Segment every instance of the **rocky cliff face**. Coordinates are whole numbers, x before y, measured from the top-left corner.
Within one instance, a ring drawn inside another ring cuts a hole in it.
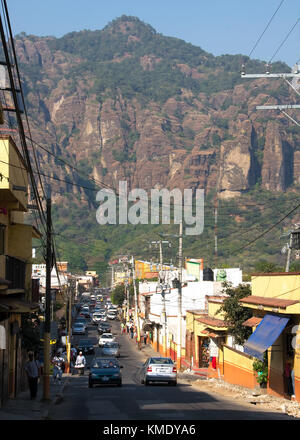
[[[57,40],[53,38],[21,37],[16,40],[17,52],[25,85],[33,139],[65,159],[98,182],[117,188],[119,180],[127,180],[129,187],[152,188],[203,188],[207,191],[219,190],[220,196],[225,198],[237,196],[258,184],[270,191],[286,191],[291,185],[300,183],[300,171],[299,133],[285,117],[274,112],[260,113],[255,109],[256,105],[264,103],[291,102],[294,95],[287,89],[282,93],[282,84],[276,80],[237,81],[232,87],[221,90],[216,75],[213,92],[210,83],[212,72],[205,64],[214,57],[202,55],[198,65],[191,66],[184,59],[175,61],[170,69],[182,76],[182,85],[174,95],[161,100],[142,97],[141,92],[127,96],[121,86],[127,78],[120,79],[120,88],[116,88],[114,96],[105,92],[104,87],[99,94],[99,75],[89,65],[100,60],[85,60],[83,52],[57,47]],[[106,31],[111,37],[115,28],[128,46],[127,52],[111,54],[109,59],[101,59],[101,63],[106,66],[108,62],[112,71],[135,56],[143,74],[153,75],[160,68],[165,58],[154,53],[142,53],[138,42],[142,40],[129,19],[127,23],[123,18],[122,25],[117,23]],[[90,187],[90,182],[79,179],[78,174],[42,150],[38,150],[42,168],[45,173],[62,180],[71,180]],[[52,187],[57,188],[56,195],[58,201],[66,192],[72,191],[80,199],[85,189],[62,182],[51,180]],[[219,62],[220,81],[226,73]],[[185,79],[194,81],[190,90]],[[147,80],[144,84],[144,91],[148,86]],[[208,82],[207,91],[203,87]]]

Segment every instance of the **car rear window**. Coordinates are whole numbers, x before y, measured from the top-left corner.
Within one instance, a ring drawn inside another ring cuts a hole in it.
[[[99,361],[95,361],[92,365],[92,368],[119,368],[119,367],[118,363],[113,360],[97,360]]]
[[[151,364],[173,364],[173,361],[169,358],[151,358],[149,362]]]
[[[108,342],[103,346],[106,348],[118,348],[118,343],[112,342]]]

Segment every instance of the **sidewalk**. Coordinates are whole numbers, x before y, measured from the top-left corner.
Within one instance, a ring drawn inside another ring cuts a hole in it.
[[[30,397],[29,389],[18,394],[16,398],[7,400],[2,408],[0,408],[0,420],[42,420],[47,419],[51,405],[59,403],[63,397],[63,392],[68,380],[68,375],[63,375],[63,381],[61,385],[56,385],[50,382],[50,401],[46,402],[43,401],[43,386],[42,382],[39,384],[37,396],[35,400],[31,400]]]

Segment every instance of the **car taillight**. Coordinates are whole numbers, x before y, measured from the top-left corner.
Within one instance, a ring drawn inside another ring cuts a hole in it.
[[[177,372],[176,366],[175,368],[174,366],[172,372],[175,373]]]
[[[147,370],[147,372],[152,372],[152,367],[148,367]]]

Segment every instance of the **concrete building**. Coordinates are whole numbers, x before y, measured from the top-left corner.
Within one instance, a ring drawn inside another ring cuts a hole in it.
[[[32,238],[40,238],[40,234],[34,226],[24,223],[24,215],[28,210],[28,175],[25,161],[19,151],[11,137],[1,136],[0,141],[0,331],[1,335],[0,350],[0,391],[1,405],[9,398],[14,398],[26,383],[24,375],[23,363],[27,353],[22,346],[22,336],[21,331],[22,315],[38,310],[38,304],[33,303],[33,296],[31,276],[32,250]]]

